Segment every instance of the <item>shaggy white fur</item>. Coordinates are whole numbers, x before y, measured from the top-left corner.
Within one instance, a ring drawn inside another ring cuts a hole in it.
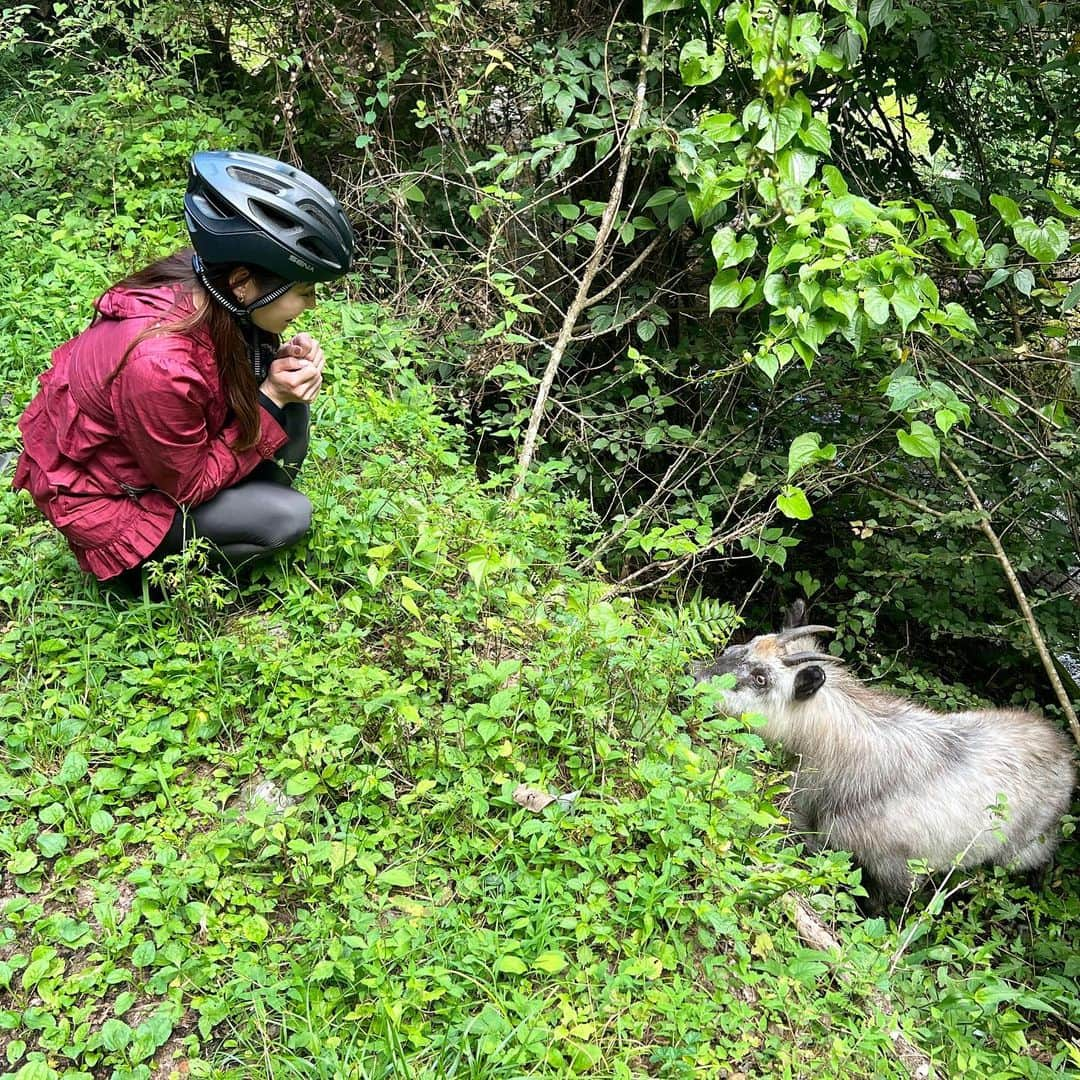
[[[939,714],[900,697],[865,687],[837,661],[823,656],[814,637],[789,630],[728,648],[698,674],[699,680],[723,673],[735,674],[736,687],[725,692],[725,706],[732,715],[755,713],[767,718],[760,735],[798,758],[793,794],[793,822],[811,845],[849,851],[862,869],[872,908],[907,895],[914,883],[908,860],[924,862],[933,870],[994,864],[1038,872],[1050,862],[1059,839],[1059,822],[1069,807],[1076,778],[1072,742],[1048,721],[1033,713],[1009,708]]]

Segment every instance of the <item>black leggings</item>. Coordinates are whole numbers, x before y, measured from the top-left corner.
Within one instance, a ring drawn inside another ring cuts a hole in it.
[[[289,546],[299,540],[310,527],[312,507],[307,497],[291,487],[308,448],[308,407],[299,402],[285,407],[285,426],[290,439],[279,452],[276,461],[264,461],[239,483],[223,490],[207,502],[188,510],[178,509],[168,532],[156,549],[140,564],[120,575],[120,582],[138,593],[141,588],[141,570],[146,565],[180,553],[194,538],[205,538],[211,543],[218,564],[233,569]]]

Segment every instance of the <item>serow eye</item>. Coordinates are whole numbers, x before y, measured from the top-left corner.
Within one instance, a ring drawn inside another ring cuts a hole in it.
[[[752,674],[751,678],[754,685],[759,688],[767,687],[768,681],[767,677],[762,673],[758,672]]]

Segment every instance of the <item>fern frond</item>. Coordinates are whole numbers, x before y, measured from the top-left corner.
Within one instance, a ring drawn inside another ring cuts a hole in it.
[[[643,609],[654,624],[680,641],[691,655],[712,655],[724,647],[735,629],[742,621],[732,604],[715,597],[704,597],[697,593],[678,608],[663,604],[649,604]]]

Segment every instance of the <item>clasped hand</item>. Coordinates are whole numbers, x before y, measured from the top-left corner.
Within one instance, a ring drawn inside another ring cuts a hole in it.
[[[311,403],[320,391],[325,360],[323,351],[317,340],[307,333],[300,333],[280,346],[260,390],[276,404],[282,406],[295,402]]]

